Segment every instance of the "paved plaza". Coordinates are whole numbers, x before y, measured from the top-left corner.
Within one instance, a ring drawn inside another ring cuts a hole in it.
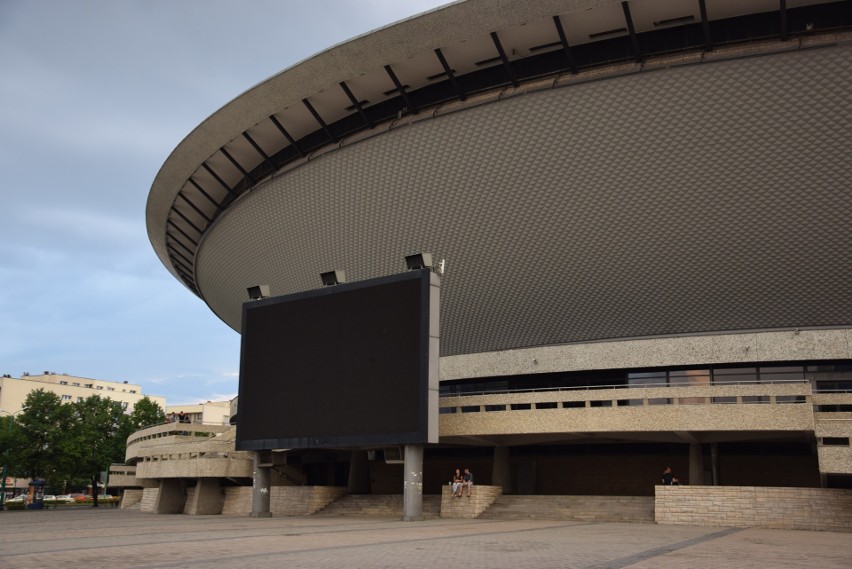
[[[412,568],[453,567],[476,568],[648,568],[659,569],[819,567],[823,569],[852,567],[852,534],[824,532],[541,520],[461,520],[431,519],[421,522],[405,522],[389,518],[365,517],[313,517],[252,519],[247,517],[159,515],[113,509],[84,509],[0,512],[0,567],[5,569],[24,568],[247,568]]]

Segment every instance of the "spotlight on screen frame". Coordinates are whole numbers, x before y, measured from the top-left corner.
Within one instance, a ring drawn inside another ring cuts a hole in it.
[[[347,282],[346,281],[345,271],[341,270],[335,270],[333,271],[325,272],[320,275],[322,282],[324,286],[332,286]]]
[[[417,253],[405,256],[405,259],[408,270],[415,270],[427,268],[431,270],[433,266],[432,255],[433,254],[424,252],[422,253]]]
[[[248,287],[247,292],[250,300],[258,300],[266,298],[271,296],[270,291],[270,285],[258,285],[256,286]]]

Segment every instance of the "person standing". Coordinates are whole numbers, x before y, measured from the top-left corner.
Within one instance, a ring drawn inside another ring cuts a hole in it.
[[[673,475],[671,467],[667,466],[664,470],[662,476],[662,485],[679,485],[679,480],[675,477]]]

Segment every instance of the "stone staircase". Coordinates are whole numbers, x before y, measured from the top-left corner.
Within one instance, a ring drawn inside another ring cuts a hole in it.
[[[477,517],[487,519],[539,519],[572,520],[611,522],[654,522],[654,497],[636,496],[565,496],[503,495],[495,500],[490,507]]]
[[[403,513],[403,495],[366,495],[350,494],[336,500],[318,512],[317,515],[334,516],[378,516],[401,517]],[[441,496],[433,495],[423,495],[423,511],[424,517],[435,518],[440,515],[441,503]]]

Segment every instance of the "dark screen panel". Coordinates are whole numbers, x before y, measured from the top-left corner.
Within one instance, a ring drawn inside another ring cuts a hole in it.
[[[427,442],[429,271],[414,272],[244,304],[237,444],[240,450],[360,446],[372,444],[413,444]]]

